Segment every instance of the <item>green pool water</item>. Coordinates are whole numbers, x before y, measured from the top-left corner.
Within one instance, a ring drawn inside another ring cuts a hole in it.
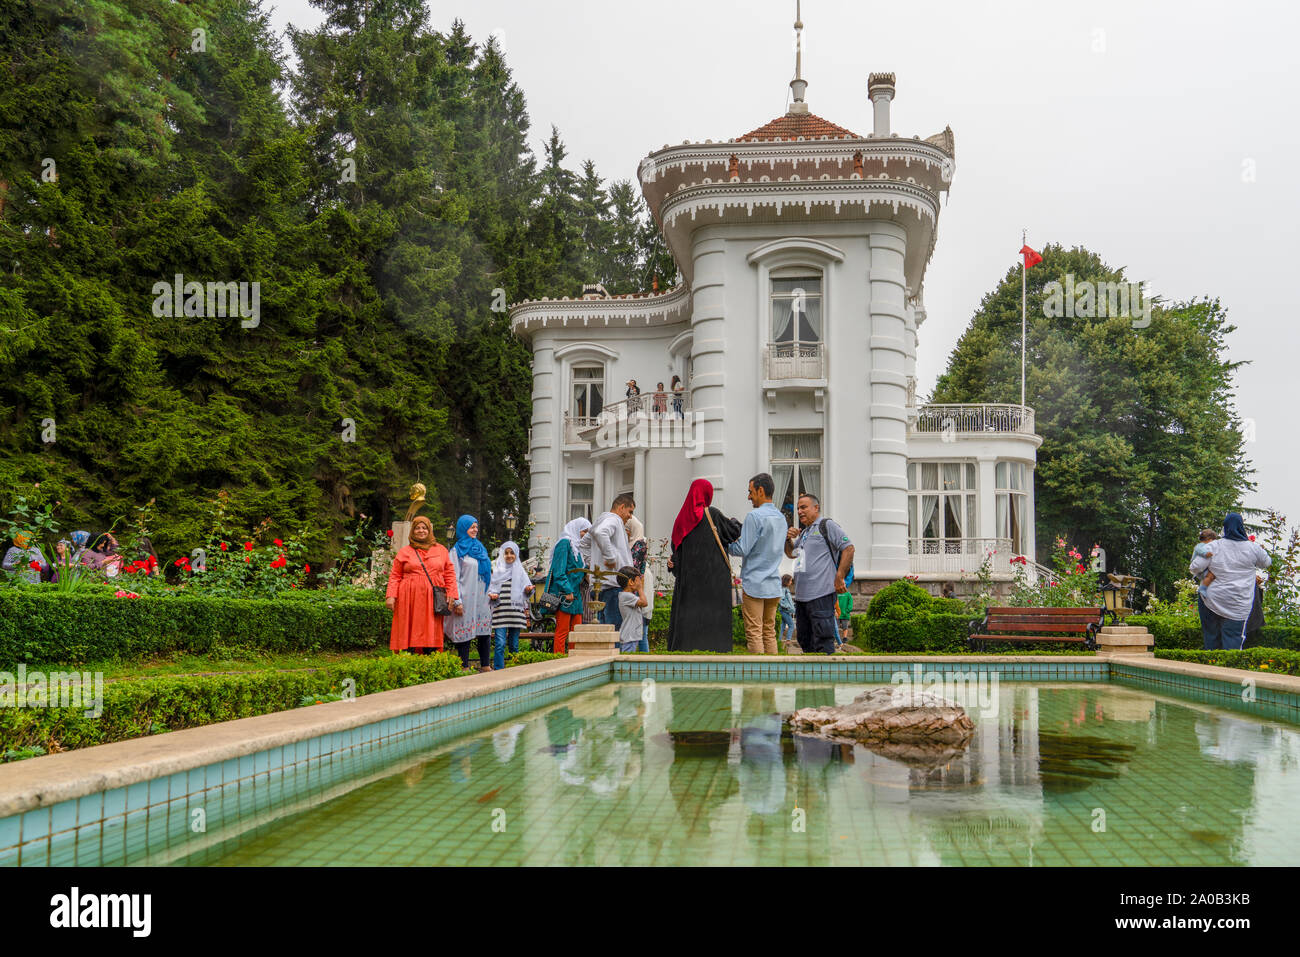
[[[177,863],[233,865],[1300,865],[1300,729],[1117,684],[1003,683],[988,710],[970,709],[977,727],[966,751],[937,767],[914,766],[871,750],[782,733],[777,712],[850,700],[869,685],[657,683],[611,683],[430,749],[357,786],[186,857]]]

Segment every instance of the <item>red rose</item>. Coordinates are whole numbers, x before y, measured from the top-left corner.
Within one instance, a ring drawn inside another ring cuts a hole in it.
[[[1076,573],[1082,573],[1086,571],[1084,564],[1081,563],[1076,566]]]
[[[244,560],[245,560],[246,564],[248,562],[250,562],[250,556],[246,556]]]
[[[309,574],[310,574],[310,565],[305,563],[304,568],[304,573]]]
[[[270,567],[274,569],[278,569],[285,566],[287,562],[286,558],[282,553],[270,563]]]
[[[255,545],[250,541],[244,543],[244,549],[247,551],[252,551]]]
[[[1256,535],[1252,534],[1248,536],[1248,537],[1251,542],[1255,541],[1255,536]]]
[[[41,563],[35,560],[29,562],[29,568],[36,570],[40,570],[42,567]]]
[[[228,544],[224,541],[220,543],[220,548],[223,552],[228,550]]]
[[[389,539],[393,537],[393,531],[394,530],[390,529],[386,531],[386,535]]]
[[[185,567],[188,563],[188,559],[183,556],[174,561],[174,565],[177,567]]]
[[[283,545],[282,540],[278,538],[274,539],[273,544],[277,546],[278,547]]]

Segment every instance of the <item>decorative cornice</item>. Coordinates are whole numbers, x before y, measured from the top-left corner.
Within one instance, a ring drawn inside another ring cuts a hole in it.
[[[910,208],[937,224],[939,205],[936,193],[923,186],[891,179],[875,180],[869,178],[860,180],[803,180],[751,183],[694,184],[673,192],[664,200],[659,210],[659,220],[667,227],[674,225],[677,218],[688,213],[693,221],[701,211],[716,210],[720,218],[727,208],[744,208],[749,215],[757,207],[775,207],[779,215],[784,207],[802,207],[809,213],[814,206],[831,207],[837,216],[844,206],[860,205],[865,213],[873,205],[891,205],[896,213],[900,207]]]
[[[778,164],[811,160],[818,169],[822,163],[852,166],[854,153],[862,152],[864,161],[904,162],[905,167],[916,161],[928,170],[933,167],[943,168],[946,162],[951,163],[951,153],[934,141],[930,140],[862,138],[851,139],[824,137],[812,140],[780,140],[694,144],[686,143],[676,147],[666,147],[643,158],[639,167],[639,179],[642,184],[654,183],[666,172],[674,167],[684,173],[687,166],[706,167],[716,165],[727,170],[732,154],[736,155],[739,165],[749,172],[756,165],[767,164],[771,170]]]
[[[597,299],[568,298],[525,300],[509,306],[512,330],[526,335],[544,328],[555,329],[596,327],[600,328],[667,325],[680,321],[689,315],[691,299],[690,289],[684,284],[662,293]]]

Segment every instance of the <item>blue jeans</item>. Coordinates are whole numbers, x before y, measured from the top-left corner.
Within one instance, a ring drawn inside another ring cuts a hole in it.
[[[618,601],[618,597],[621,589],[616,586],[601,589],[597,600],[604,602],[604,606],[598,614],[598,621],[603,624],[612,624],[617,629],[621,629],[622,623],[622,616]]]
[[[1223,618],[1206,606],[1198,594],[1198,609],[1201,618],[1203,637],[1203,646],[1205,650],[1240,650],[1244,644],[1246,619],[1236,620]]]
[[[494,653],[493,666],[495,670],[502,670],[505,666],[504,653],[508,640],[511,653],[518,653],[521,628],[511,628],[499,627],[494,630]]]
[[[639,641],[620,642],[620,653],[632,653],[638,650]]]
[[[779,613],[781,626],[779,638],[783,642],[788,641],[788,636],[794,628],[794,621],[793,616],[783,611]]]
[[[636,651],[645,652],[649,652],[649,640],[648,636],[649,628],[649,622],[647,619],[644,623],[643,635],[642,638],[635,649]]]

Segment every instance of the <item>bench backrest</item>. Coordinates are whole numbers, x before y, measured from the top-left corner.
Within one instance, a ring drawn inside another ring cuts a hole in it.
[[[1104,609],[1096,607],[1041,608],[992,607],[987,610],[985,626],[988,632],[1040,632],[1084,633],[1103,624]]]

